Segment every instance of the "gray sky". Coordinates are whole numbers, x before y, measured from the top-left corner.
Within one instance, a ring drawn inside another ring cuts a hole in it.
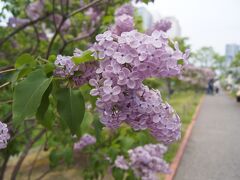
[[[181,27],[182,35],[190,38],[190,43],[192,46],[193,50],[197,49],[203,46],[212,46],[218,53],[224,54],[225,50],[225,43],[235,43],[240,44],[240,0],[155,0],[154,5],[151,2],[148,6],[152,13],[156,16],[160,15],[163,16],[175,16],[179,21]]]

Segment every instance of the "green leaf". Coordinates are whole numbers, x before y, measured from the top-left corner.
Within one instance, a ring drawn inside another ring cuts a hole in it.
[[[15,87],[13,97],[13,120],[15,123],[19,123],[20,121],[25,119],[25,118],[33,116],[36,112],[41,102],[42,97],[44,93],[49,86],[52,80],[52,78],[47,78],[44,72],[40,69],[30,73],[28,77],[22,81]]]
[[[183,59],[179,59],[181,60],[178,60],[177,64],[179,65],[183,65],[184,64],[184,60]]]
[[[44,65],[43,68],[46,74],[52,73],[55,68],[54,64],[52,63],[48,63]]]
[[[52,90],[52,85],[51,83],[43,95],[40,106],[39,106],[37,110],[36,117],[40,124],[41,124],[45,127],[47,128],[51,128],[53,117],[52,115],[51,117],[51,113],[47,113],[47,111],[49,107],[49,96]]]
[[[124,171],[118,168],[115,168],[115,166],[112,170],[112,174],[115,180],[120,180],[124,179]]]
[[[74,63],[78,65],[79,64],[93,60],[94,60],[94,56],[92,56],[93,52],[89,50],[88,50],[84,52],[83,53],[80,57],[73,57],[72,60]]]
[[[84,117],[85,109],[85,105],[83,97],[80,90],[76,90],[64,88],[59,88],[56,93],[57,103],[57,108],[58,112],[61,116],[61,117],[67,124],[72,134],[77,134],[77,136],[80,132],[80,128],[82,121]]]
[[[15,64],[15,68],[18,68],[22,66],[22,65],[26,65],[27,64],[32,67],[36,65],[36,62],[33,57],[29,54],[26,53],[18,57]]]
[[[90,112],[86,111],[84,117],[84,118],[81,124],[81,131],[82,133],[86,133],[90,131],[92,127],[91,125],[93,121],[93,114]]]
[[[50,55],[48,59],[48,61],[53,63],[56,59],[56,55]]]

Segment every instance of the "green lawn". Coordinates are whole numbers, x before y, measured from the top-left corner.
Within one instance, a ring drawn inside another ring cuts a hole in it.
[[[186,130],[191,121],[196,109],[197,105],[198,105],[203,94],[201,93],[196,93],[193,91],[192,91],[188,90],[190,91],[178,92],[174,93],[169,100],[169,102],[174,108],[179,115],[181,119],[182,125],[181,131],[182,133],[182,138],[184,137]],[[165,159],[169,162],[171,163],[174,158],[176,154],[182,139],[181,140],[175,143],[170,145],[168,151],[165,156]]]

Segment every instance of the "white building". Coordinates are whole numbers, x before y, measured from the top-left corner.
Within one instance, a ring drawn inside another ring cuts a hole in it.
[[[138,14],[142,17],[143,23],[143,27],[145,30],[149,28],[153,25],[153,20],[154,22],[152,14],[148,11],[146,7],[142,6],[140,7],[138,7],[137,10]]]
[[[181,36],[181,27],[179,22],[177,18],[173,16],[165,17],[159,11],[159,10],[149,6],[143,3],[139,2],[140,3],[136,3],[132,2],[133,6],[137,8],[138,12],[138,14],[142,17],[143,21],[143,25],[145,30],[152,26],[153,24],[162,19],[166,19],[172,22],[172,26],[170,30],[167,32],[170,37],[173,38],[179,36]]]
[[[181,36],[181,27],[179,22],[177,18],[173,16],[169,17],[165,17],[164,19],[166,19],[170,21],[171,21],[172,25],[171,29],[167,31],[168,35],[172,38],[179,37]]]
[[[240,45],[234,44],[227,44],[225,47],[225,51],[226,65],[230,65],[230,64],[237,53],[240,52]]]

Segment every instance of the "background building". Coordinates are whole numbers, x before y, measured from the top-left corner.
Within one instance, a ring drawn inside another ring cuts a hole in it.
[[[240,52],[240,45],[234,44],[227,44],[225,47],[225,51],[226,65],[230,65],[230,64],[237,53]]]

